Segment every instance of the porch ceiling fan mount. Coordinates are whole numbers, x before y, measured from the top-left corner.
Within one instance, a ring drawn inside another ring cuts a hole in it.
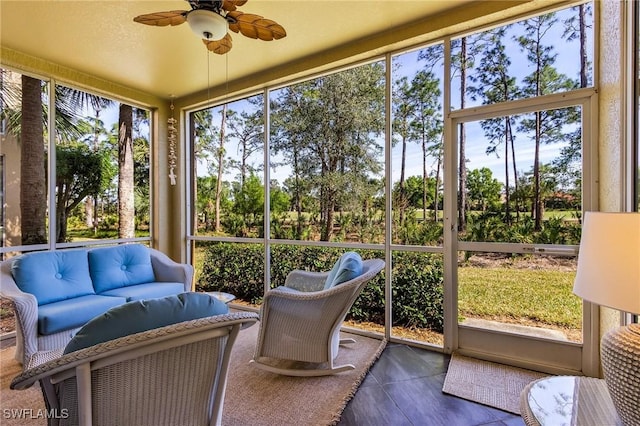
[[[150,13],[138,16],[133,19],[137,23],[153,26],[176,26],[187,22],[194,33],[202,39],[208,50],[218,54],[224,54],[230,51],[232,47],[232,40],[229,30],[253,39],[258,39],[266,41],[281,39],[286,36],[286,31],[281,25],[272,20],[253,14],[240,12],[237,8],[246,4],[248,0],[187,0],[192,10],[176,10]]]

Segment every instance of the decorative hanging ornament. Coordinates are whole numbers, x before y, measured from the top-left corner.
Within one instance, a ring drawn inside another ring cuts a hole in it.
[[[177,175],[175,174],[175,170],[177,166],[177,156],[176,152],[177,134],[177,130],[175,126],[177,124],[177,120],[174,117],[174,107],[173,100],[171,100],[171,106],[170,104],[171,113],[171,117],[167,119],[168,127],[168,134],[167,138],[169,143],[168,148],[168,161],[170,184],[173,186],[175,186],[177,182]]]

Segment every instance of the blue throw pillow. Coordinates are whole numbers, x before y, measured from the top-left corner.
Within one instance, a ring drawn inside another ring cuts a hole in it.
[[[140,244],[126,244],[117,246],[91,249],[88,254],[89,269],[95,290],[98,294],[106,291],[127,286],[153,282],[155,281],[155,277],[148,248]]]
[[[362,274],[363,268],[363,263],[359,254],[355,252],[345,252],[335,264],[326,279],[324,288],[325,290],[355,278]]]
[[[204,293],[189,292],[155,299],[133,301],[113,308],[91,320],[82,327],[67,345],[64,350],[65,354],[121,337],[181,322],[228,313],[228,306],[216,298]]]
[[[17,286],[24,292],[32,294],[36,297],[38,305],[42,305],[95,293],[90,276],[86,250],[62,250],[54,251],[28,253],[18,257],[12,262],[12,274]]]

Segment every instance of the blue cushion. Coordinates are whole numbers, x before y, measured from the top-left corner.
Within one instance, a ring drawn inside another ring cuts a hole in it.
[[[125,303],[127,299],[116,297],[112,297],[96,295],[88,295],[39,306],[38,311],[38,332],[42,335],[47,335],[80,327],[93,318],[104,313],[111,308]]]
[[[17,285],[22,291],[33,294],[36,298],[39,305],[91,294],[94,294],[94,290],[89,272],[86,250],[63,250],[61,251],[37,252],[25,254],[15,259],[12,264],[12,274]]]
[[[68,344],[64,350],[65,354],[121,337],[185,321],[228,313],[228,306],[217,299],[204,293],[189,292],[161,298],[129,302],[120,306],[116,307],[93,319],[83,326]]]
[[[181,293],[185,292],[184,283],[166,282],[153,282],[151,283],[141,284],[113,289],[100,293],[101,295],[108,296],[116,296],[126,298],[126,302],[145,299],[157,298]]]
[[[88,253],[89,269],[93,284],[96,293],[101,293],[116,288],[145,283],[154,282],[155,278],[148,248],[139,244],[129,244],[111,247],[107,247],[91,249]]]
[[[324,288],[325,290],[355,278],[362,274],[363,268],[362,260],[359,254],[355,252],[345,252],[334,265],[326,279]]]

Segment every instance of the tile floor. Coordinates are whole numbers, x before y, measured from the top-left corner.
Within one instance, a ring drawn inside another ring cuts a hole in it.
[[[401,344],[389,344],[378,361],[373,366],[353,398],[346,407],[339,422],[339,426],[398,426],[411,425],[438,426],[478,426],[482,425],[503,426],[520,426],[524,425],[520,416],[442,393],[442,388],[450,356]]]

